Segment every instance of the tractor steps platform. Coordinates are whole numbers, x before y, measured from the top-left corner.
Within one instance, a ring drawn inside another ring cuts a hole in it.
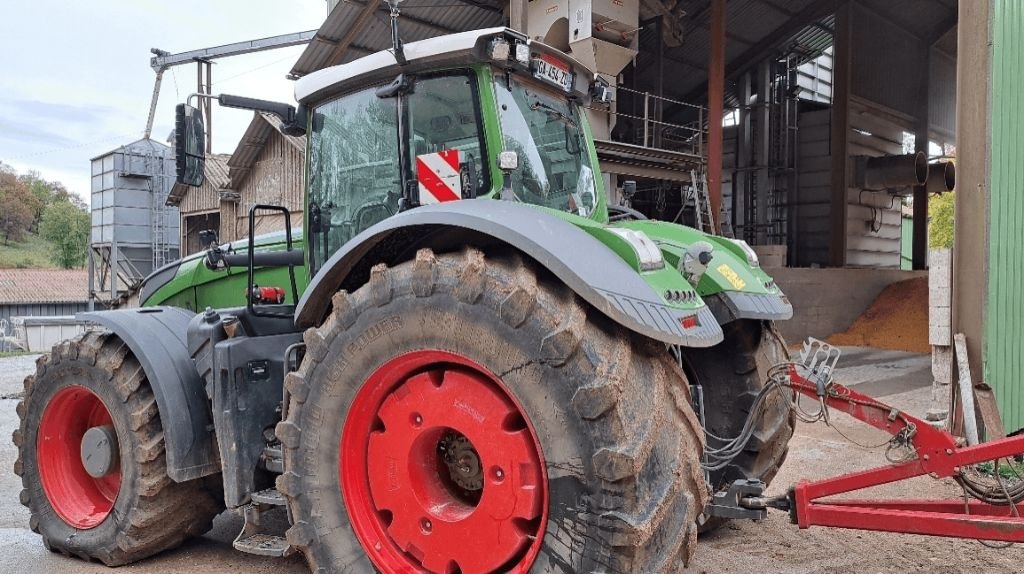
[[[250,497],[252,502],[256,504],[261,504],[275,506],[285,506],[286,502],[283,495],[277,490],[273,488],[253,493]]]
[[[264,514],[276,508],[282,508],[287,504],[283,495],[275,489],[271,488],[250,494],[251,503],[243,508],[245,523],[242,530],[233,542],[233,547],[239,551],[265,557],[287,557],[295,552],[295,548],[288,543],[285,537],[265,531]]]
[[[268,557],[285,557],[291,555],[295,550],[287,541],[284,537],[260,533],[256,533],[243,538],[237,539],[233,542],[233,546],[236,550],[250,554]]]

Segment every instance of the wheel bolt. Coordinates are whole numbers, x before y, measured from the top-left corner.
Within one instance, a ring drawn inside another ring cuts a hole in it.
[[[423,420],[423,419],[421,415],[417,413],[413,413],[415,414],[412,417],[412,422],[413,426],[418,427],[422,426]]]
[[[504,471],[499,467],[492,467],[491,472],[492,478],[495,483],[499,483],[503,482],[504,478]]]
[[[420,520],[421,529],[424,534],[429,534],[432,530],[432,522],[428,519],[424,518]]]

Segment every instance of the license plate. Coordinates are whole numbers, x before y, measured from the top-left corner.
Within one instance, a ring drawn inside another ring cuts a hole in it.
[[[533,75],[537,78],[554,84],[566,91],[571,91],[573,84],[574,76],[571,72],[568,65],[553,58],[546,56],[540,56],[542,57],[533,59]]]

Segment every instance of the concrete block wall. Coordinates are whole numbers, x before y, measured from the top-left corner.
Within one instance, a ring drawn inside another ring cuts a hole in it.
[[[892,283],[916,277],[927,277],[928,271],[904,271],[896,269],[822,268],[766,268],[765,271],[774,278],[794,306],[794,316],[791,320],[778,322],[780,331],[789,344],[799,343],[810,336],[821,339],[846,330],[871,304],[886,286]]]

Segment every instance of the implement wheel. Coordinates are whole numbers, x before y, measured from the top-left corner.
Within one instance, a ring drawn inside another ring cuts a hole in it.
[[[691,379],[703,387],[705,425],[717,437],[732,438],[739,435],[756,398],[766,382],[768,370],[774,365],[790,359],[784,342],[772,323],[749,320],[737,320],[723,326],[725,341],[707,349],[684,349],[683,354]],[[769,484],[787,457],[789,443],[795,428],[795,414],[789,407],[789,398],[774,392],[769,398],[746,448],[726,467],[711,474],[712,488],[722,490],[737,479],[757,479]],[[701,525],[701,532],[712,530],[725,523],[726,519],[714,518]],[[721,446],[720,442],[710,439],[711,446]]]
[[[42,535],[45,546],[53,551],[114,566],[136,561],[177,545],[208,530],[221,507],[197,482],[181,484],[172,482],[166,475],[162,427],[154,398],[139,363],[119,338],[107,333],[90,332],[61,344],[37,362],[37,373],[25,379],[25,399],[16,408],[22,422],[12,438],[20,453],[14,470],[22,479],[21,502],[30,509],[30,529]]]
[[[334,297],[332,314],[320,328],[306,331],[307,353],[301,369],[287,377],[288,409],[276,432],[284,445],[285,471],[277,487],[288,499],[293,524],[287,534],[317,572],[431,572],[435,573],[532,572],[668,572],[681,567],[690,557],[696,537],[696,519],[708,496],[699,467],[702,432],[690,406],[684,375],[659,346],[611,325],[560,284],[539,279],[531,267],[511,255],[488,260],[477,250],[439,256],[422,249],[414,260],[391,268],[375,266],[367,284],[351,295],[342,291]]]

